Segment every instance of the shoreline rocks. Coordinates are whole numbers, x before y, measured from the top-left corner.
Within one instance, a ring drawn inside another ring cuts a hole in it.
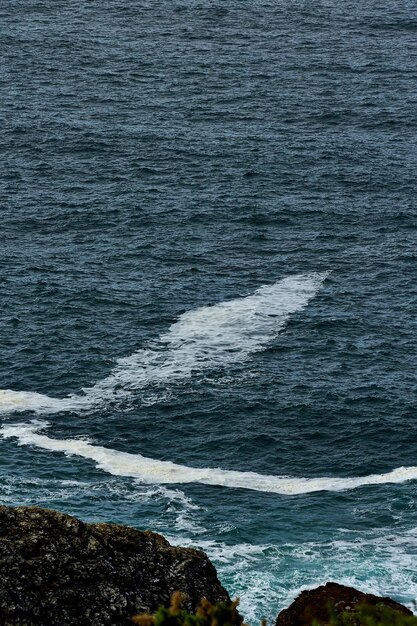
[[[204,553],[192,548],[172,547],[162,535],[115,524],[88,524],[62,512],[34,507],[12,507],[0,506],[0,625],[5,626],[125,626],[132,624],[131,617],[141,613],[153,613],[162,605],[168,606],[175,590],[183,593],[182,607],[193,614],[203,597],[213,603],[231,603],[230,597],[219,581],[215,568]],[[406,616],[413,615],[409,609],[391,599],[364,593],[353,588],[330,582],[315,589],[302,592],[289,607],[278,615],[275,626],[311,626],[313,619],[321,626],[329,623],[329,605],[338,614],[350,611],[355,624],[361,625],[356,612],[358,605],[384,606]]]
[[[355,613],[358,605],[379,606],[384,606],[404,615],[413,615],[409,609],[389,598],[361,592],[353,588],[329,581],[324,585],[314,589],[302,592],[287,609],[282,610],[277,617],[276,626],[311,626],[313,620],[316,620],[318,624],[323,625],[327,624],[330,618],[329,605],[331,605],[337,615],[344,612]]]
[[[230,602],[229,595],[219,582],[215,568],[204,553],[196,549],[173,547],[161,536],[150,531],[143,532],[124,526],[109,524],[88,524],[68,515],[56,511],[32,507],[13,507],[0,506],[0,623],[4,626],[64,626],[68,625],[113,626],[132,624],[130,618],[137,613],[154,611],[162,604],[167,605],[173,592],[178,590],[187,595],[183,607],[193,612],[203,597],[213,602]]]

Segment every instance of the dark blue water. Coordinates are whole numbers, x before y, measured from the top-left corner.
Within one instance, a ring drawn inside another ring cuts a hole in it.
[[[108,520],[161,531],[177,544],[202,546],[213,559],[230,594],[241,596],[242,612],[251,623],[286,606],[301,588],[334,579],[411,603],[417,594],[416,397],[417,212],[415,207],[417,151],[417,2],[384,2],[154,1],[49,2],[28,0],[1,4],[1,254],[0,388],[0,403],[5,436],[1,441],[1,502],[12,504],[38,504],[57,508],[89,520]],[[192,468],[216,468],[298,479],[296,494],[256,488],[257,478],[243,477],[250,488],[233,487],[229,473],[209,484],[197,483]],[[188,482],[146,469],[133,476],[139,455],[188,467]],[[116,452],[106,468],[90,455],[99,446]],[[322,477],[330,481],[310,493],[302,479]],[[357,487],[349,479],[393,472],[395,477],[365,480]],[[86,438],[92,445],[83,456],[67,454]],[[264,284],[273,290],[260,302],[249,298]],[[317,285],[299,307],[293,305],[308,283]],[[131,452],[129,470],[120,452]],[[335,488],[332,476],[347,480]]]

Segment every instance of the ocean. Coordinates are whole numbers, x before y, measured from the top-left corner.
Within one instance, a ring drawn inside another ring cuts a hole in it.
[[[253,0],[109,0],[69,1],[18,0],[1,4],[1,143],[0,503],[47,506],[92,521],[112,521],[163,533],[173,544],[198,546],[207,552],[230,595],[241,599],[240,611],[252,626],[262,617],[272,620],[300,591],[332,580],[391,597],[411,606],[417,595],[416,399],[417,221],[416,201],[417,132],[417,1]]]

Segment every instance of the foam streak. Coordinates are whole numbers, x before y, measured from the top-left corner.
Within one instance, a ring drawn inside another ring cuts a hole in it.
[[[128,357],[119,360],[109,376],[91,387],[83,389],[83,393],[59,399],[36,393],[0,389],[0,413],[32,411],[41,415],[61,411],[78,411],[101,407],[104,403],[120,400],[151,384],[162,384],[191,377],[195,373],[204,369],[221,367],[230,364],[244,361],[254,352],[264,349],[284,327],[290,315],[304,308],[317,293],[327,274],[312,273],[290,276],[271,285],[262,286],[249,296],[228,301],[212,306],[203,307],[184,313],[167,331],[145,349],[140,349]]]
[[[0,434],[4,438],[17,438],[20,445],[32,445],[50,451],[74,455],[95,461],[97,468],[114,475],[135,478],[143,483],[170,484],[196,483],[233,488],[241,488],[284,495],[296,495],[322,491],[339,491],[357,488],[362,486],[404,482],[417,479],[417,467],[401,467],[387,473],[356,477],[341,478],[337,477],[302,478],[258,474],[254,472],[245,472],[215,468],[193,468],[166,461],[161,461],[134,454],[94,445],[87,441],[76,439],[61,440],[53,439],[38,433],[47,423],[35,421],[27,424],[3,425]]]

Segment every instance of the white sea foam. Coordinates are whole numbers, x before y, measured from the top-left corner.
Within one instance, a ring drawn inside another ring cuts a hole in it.
[[[257,625],[262,617],[272,623],[280,610],[287,607],[302,590],[314,588],[331,580],[378,595],[393,597],[413,608],[412,603],[417,593],[417,586],[414,574],[416,543],[416,529],[402,537],[390,535],[387,529],[361,533],[355,532],[355,538],[350,541],[337,539],[310,542],[254,545],[245,543],[231,545],[215,540],[204,540],[194,537],[165,535],[172,544],[202,548],[214,563],[221,579],[233,595],[240,598],[240,609],[246,623]]]
[[[168,382],[188,378],[196,372],[209,368],[215,368],[246,360],[250,354],[265,348],[282,330],[290,315],[304,308],[316,294],[326,277],[327,273],[312,273],[290,276],[271,285],[262,286],[249,296],[228,301],[212,306],[202,307],[185,313],[157,340],[128,357],[118,360],[117,365],[106,378],[91,387],[83,389],[81,394],[59,399],[35,393],[6,390],[0,390],[0,414],[22,411],[31,411],[41,415],[61,411],[78,411],[99,406],[106,402],[125,398],[129,394],[153,384],[164,384]]]
[[[115,476],[131,477],[148,484],[176,484],[195,483],[232,488],[240,488],[284,495],[296,495],[324,491],[339,491],[353,489],[368,485],[379,485],[389,483],[400,483],[417,479],[417,467],[400,467],[386,473],[357,477],[323,477],[313,478],[278,476],[215,468],[193,468],[167,461],[161,461],[145,457],[139,454],[123,452],[101,446],[94,445],[88,441],[79,439],[58,440],[37,432],[48,425],[44,422],[35,421],[25,424],[3,424],[0,433],[4,438],[16,437],[21,445],[32,445],[50,451],[74,455],[93,460],[98,468]]]
[[[33,392],[21,391],[16,391],[5,389],[0,389],[0,414],[5,414],[26,411],[31,411],[35,413],[53,413],[68,410],[74,410],[74,406],[81,408],[83,404],[82,397],[74,396],[61,399]]]

